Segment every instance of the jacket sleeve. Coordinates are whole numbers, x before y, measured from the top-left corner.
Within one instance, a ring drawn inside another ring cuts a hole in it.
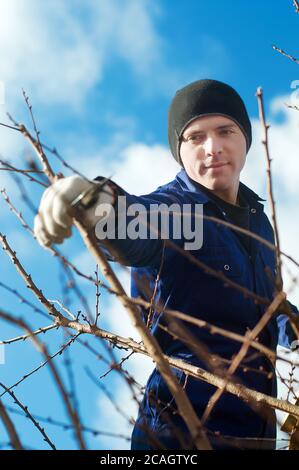
[[[179,203],[175,193],[171,192],[159,191],[159,187],[155,192],[142,196],[136,196],[128,193],[122,188],[112,182],[117,196],[114,205],[114,211],[113,215],[115,226],[115,236],[102,240],[99,236],[96,228],[96,234],[99,244],[110,261],[116,261],[124,265],[134,267],[146,267],[158,268],[161,261],[163,246],[163,241],[157,233],[156,228],[152,229],[153,225],[149,216],[153,209],[154,205],[163,203],[169,206],[174,203]],[[144,222],[142,227],[137,226],[136,218],[138,214],[143,215],[140,219]],[[138,231],[143,234],[140,236],[134,236]],[[169,239],[173,238],[170,232]],[[172,225],[170,219],[169,226]]]
[[[285,314],[280,314],[277,318],[277,323],[279,328],[279,332],[278,343],[279,345],[289,349],[293,349],[294,345],[291,344],[298,339],[295,334],[288,318]],[[290,302],[288,300],[288,303],[293,313],[299,318],[299,313],[297,307]]]

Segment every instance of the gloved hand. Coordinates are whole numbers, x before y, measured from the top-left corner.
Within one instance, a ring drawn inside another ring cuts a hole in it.
[[[80,195],[84,194],[93,188],[97,184],[101,184],[101,182],[91,182],[77,175],[73,175],[59,180],[46,189],[41,199],[38,213],[34,220],[34,233],[40,245],[44,246],[48,246],[52,243],[61,244],[65,238],[69,238],[72,233],[73,216],[74,208],[77,204],[73,208],[72,203],[80,199]],[[88,228],[92,228],[100,218],[95,216],[95,209],[98,204],[105,203],[112,204],[114,199],[113,191],[107,182],[103,189],[93,201],[93,204],[85,209],[81,206],[77,206],[81,209],[84,223]]]

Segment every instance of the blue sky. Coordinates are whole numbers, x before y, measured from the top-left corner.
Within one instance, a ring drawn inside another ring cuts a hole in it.
[[[267,114],[270,121],[270,149],[273,153],[276,195],[283,247],[294,256],[299,255],[297,244],[299,229],[293,214],[298,211],[297,118],[295,111],[286,109],[284,102],[291,102],[291,82],[299,78],[299,66],[272,50],[273,43],[295,56],[299,54],[294,40],[299,20],[291,1],[280,2],[236,0],[221,1],[135,0],[63,1],[39,2],[35,0],[2,0],[0,7],[0,78],[5,88],[5,104],[0,105],[1,121],[8,122],[4,112],[9,111],[18,120],[31,125],[20,89],[25,89],[32,103],[42,140],[52,146],[56,146],[65,158],[88,176],[110,175],[127,190],[139,194],[154,190],[158,185],[171,179],[179,169],[170,155],[167,144],[167,112],[170,101],[176,90],[191,81],[201,78],[212,78],[224,81],[236,88],[244,99],[253,122],[254,138],[243,180],[265,198],[264,154],[260,141],[257,104],[255,93],[258,86],[263,86]],[[129,429],[86,375],[84,369],[86,365],[97,375],[107,369],[79,345],[72,345],[70,351],[73,359],[81,412],[85,425],[129,434]],[[63,299],[58,264],[24,232],[5,204],[0,200],[1,227],[24,264],[50,299]],[[35,414],[66,420],[65,416],[48,371],[44,368],[16,388],[16,393]],[[0,380],[9,385],[40,363],[40,357],[28,342],[6,347],[6,365],[0,365]],[[31,151],[23,138],[12,131],[0,128],[0,154],[22,168],[25,164],[25,158]],[[136,336],[123,310],[103,293],[102,297],[103,317],[101,326],[128,336]],[[1,307],[24,317],[35,327],[51,323],[16,301],[14,296],[1,288]],[[94,272],[94,262],[86,252],[77,234],[63,246],[63,251],[87,272]],[[34,301],[5,254],[0,252],[1,271],[0,280],[19,290],[28,299]],[[26,445],[38,448],[47,448],[41,438],[23,417],[16,417],[16,426]],[[0,187],[6,187],[11,198],[32,224],[33,215],[20,198],[19,190],[8,175],[0,172]],[[106,382],[127,405],[129,412],[136,413],[134,405],[124,385],[111,375]],[[74,445],[70,433],[49,425],[47,429],[59,448],[70,448]],[[143,384],[152,366],[151,362],[136,357],[129,366]],[[90,448],[124,448],[129,445],[119,440],[88,437]],[[56,352],[64,335],[51,331],[44,338],[51,351]],[[41,189],[30,183],[28,187],[35,206],[39,204]],[[94,290],[84,282],[79,282],[94,310]],[[1,322],[1,337],[8,338],[16,333],[15,329]],[[67,380],[62,356],[55,361]],[[82,307],[72,295],[70,307],[75,311]],[[119,273],[128,289],[128,272],[123,270]],[[298,292],[294,288],[289,297],[295,302],[299,302]],[[61,170],[59,164],[51,157],[55,170]],[[7,441],[0,426],[0,442]],[[286,285],[290,287],[290,278],[286,273]],[[99,347],[95,340],[89,339],[90,344]],[[6,397],[5,402],[13,406],[11,400]]]

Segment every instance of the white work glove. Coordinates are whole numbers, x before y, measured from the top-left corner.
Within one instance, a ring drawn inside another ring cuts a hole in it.
[[[44,246],[48,246],[52,243],[61,244],[65,238],[69,238],[72,233],[73,216],[74,210],[72,203],[79,200],[81,195],[93,188],[95,184],[101,184],[101,182],[94,181],[93,183],[77,175],[72,176],[60,179],[49,187],[42,196],[38,212],[34,220],[34,233],[40,245]],[[103,191],[99,193],[91,207],[84,209],[79,205],[82,215],[83,221],[86,227],[90,228],[94,227],[100,218],[95,215],[95,209],[100,203],[113,204],[114,198],[114,194],[112,189],[107,182],[103,187]]]

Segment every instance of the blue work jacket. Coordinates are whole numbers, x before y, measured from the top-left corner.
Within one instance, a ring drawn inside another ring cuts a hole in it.
[[[178,339],[166,330],[168,324],[161,307],[180,311],[211,324],[242,335],[254,328],[267,308],[266,304],[258,303],[193,263],[180,252],[160,239],[125,239],[112,240],[112,245],[123,256],[122,263],[132,267],[131,294],[135,297],[141,297],[149,301],[156,287],[155,302],[159,309],[153,308],[151,330],[165,353],[207,369],[204,357],[185,340]],[[203,219],[203,243],[201,248],[188,253],[216,271],[221,272],[230,280],[271,302],[274,292],[275,262],[274,252],[258,240],[251,238],[249,251],[245,248],[235,231],[220,224]],[[153,449],[157,446],[153,437],[158,439],[162,446],[173,449],[192,447],[184,421],[176,411],[176,405],[160,373],[155,368],[148,380],[132,437],[132,449]],[[240,446],[246,446],[247,438],[252,438],[258,449],[262,444],[275,449],[276,427],[274,411],[255,409],[243,400],[225,391],[215,407],[206,425],[209,437],[215,448],[225,448],[226,444],[218,440],[217,435],[246,438]],[[134,196],[118,188],[120,194],[126,195],[127,204],[142,204],[149,212],[152,204],[159,203],[174,204],[202,204],[204,215],[216,217],[225,221],[226,215],[221,207],[205,193],[182,169],[173,181],[160,187],[150,195]],[[237,382],[247,387],[275,397],[277,393],[275,370],[269,359],[251,347],[234,376]],[[193,342],[197,340],[208,356],[215,355],[223,359],[222,370],[228,368],[231,360],[240,351],[241,343],[186,322],[181,322],[185,333]],[[274,243],[273,229],[263,209],[262,199],[241,182],[239,190],[249,206],[249,220],[250,230],[270,242]],[[295,338],[286,315],[276,314],[259,336],[258,341],[275,352],[278,343],[288,349]],[[182,371],[172,368],[185,390],[200,419],[209,400],[216,390],[214,386],[186,375]],[[172,239],[176,246],[183,248],[184,239]],[[140,308],[143,319],[147,321],[148,311]],[[297,312],[296,307],[290,304],[293,312]],[[159,282],[155,281],[160,270]]]

